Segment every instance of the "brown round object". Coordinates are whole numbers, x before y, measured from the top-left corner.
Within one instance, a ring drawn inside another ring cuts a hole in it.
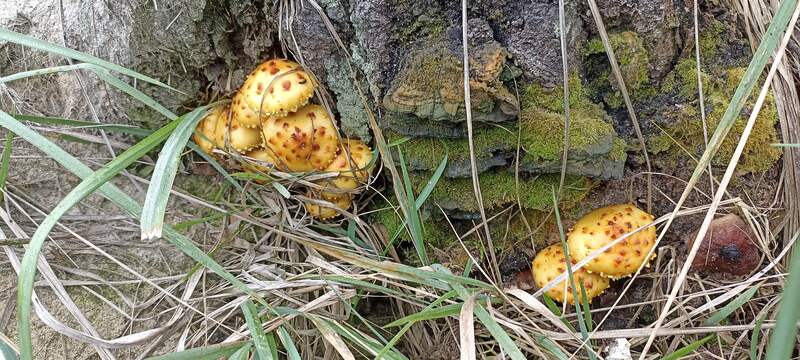
[[[712,221],[706,234],[692,263],[692,270],[713,276],[724,277],[728,275],[736,276],[747,275],[756,269],[760,264],[761,256],[755,242],[756,238],[748,224],[735,214],[728,214]],[[687,245],[691,247],[697,235],[695,231]]]
[[[340,210],[346,210],[352,205],[352,196],[348,194],[336,194],[324,192],[318,195],[309,194],[309,198],[318,198],[329,202],[333,204],[333,207],[329,206],[321,205],[314,203],[305,203],[305,207],[309,214],[315,218],[322,220],[330,219],[340,215]]]
[[[366,183],[372,169],[370,163],[373,157],[372,151],[366,144],[359,140],[353,140],[347,139],[344,143],[337,156],[324,171],[331,172],[339,172],[339,176],[326,180],[330,185],[340,190],[351,191]]]

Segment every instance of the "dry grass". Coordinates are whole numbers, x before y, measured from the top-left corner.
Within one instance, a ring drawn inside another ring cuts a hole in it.
[[[369,114],[382,162],[360,203],[334,223],[318,224],[304,212],[302,193],[286,198],[273,189],[243,180],[240,188],[227,186],[202,198],[177,186],[172,191],[171,222],[185,225],[195,243],[264,300],[257,308],[263,331],[273,337],[282,354],[294,345],[302,358],[374,358],[380,353],[389,358],[430,359],[514,357],[514,350],[504,342],[500,329],[525,356],[547,358],[582,358],[593,352],[602,357],[602,349],[611,339],[626,338],[640,358],[657,358],[685,347],[709,334],[717,335],[689,354],[702,359],[737,359],[764,354],[768,336],[752,337],[754,329],[773,329],[779,293],[783,287],[788,256],[800,228],[800,174],[795,164],[796,148],[786,148],[780,187],[765,200],[724,192],[730,172],[719,182],[711,175],[710,193],[692,190],[704,203],[655,220],[656,226],[684,216],[720,211],[742,213],[753,231],[766,264],[742,281],[732,283],[688,275],[680,249],[671,243],[658,248],[658,261],[630,278],[609,305],[590,308],[594,322],[588,343],[576,328],[582,318],[566,308],[555,311],[541,300],[542,288],[532,294],[499,283],[497,258],[486,261],[470,252],[471,264],[486,282],[455,275],[437,265],[414,268],[405,265],[384,232],[363,219],[369,200],[391,190],[401,202],[396,211],[409,219],[417,213],[373,114]],[[87,344],[101,359],[140,358],[176,351],[251,340],[253,335],[241,307],[252,297],[161,243],[137,243],[138,221],[109,210],[109,204],[89,200],[75,214],[62,219],[51,234],[46,256],[40,258],[34,309],[41,322],[57,334]],[[10,266],[17,270],[24,244],[53,206],[38,204],[35,195],[11,181],[4,190],[0,243]],[[784,143],[800,143],[796,120],[800,105],[795,85],[798,45],[793,38],[771,84],[779,110]],[[768,1],[741,1],[734,4],[748,21],[748,33],[755,48],[770,18]],[[97,131],[88,133],[71,128],[35,127],[40,132],[78,136],[112,155],[130,144]],[[294,1],[281,1],[283,49],[302,61],[302,51],[291,32],[292,17],[300,4]],[[657,185],[672,181],[688,186],[684,180],[649,171],[645,172],[654,200],[682,204]],[[11,87],[0,84],[2,109],[36,113]],[[319,174],[304,178],[272,172],[271,179],[290,191],[300,185],[312,187]],[[482,219],[466,234],[453,233],[460,240],[470,235],[480,235],[493,250],[488,224],[494,219],[482,214]],[[95,328],[106,319],[90,318],[95,312],[85,304],[104,308],[120,322],[118,328]],[[708,319],[732,301],[741,303],[722,324],[707,324]],[[124,180],[134,192],[149,186],[148,180],[130,172]],[[0,341],[13,332],[5,311],[0,313]],[[81,159],[94,167],[110,158],[84,155]],[[658,314],[660,319],[644,327],[634,320]],[[321,11],[320,15],[345,54],[347,50]],[[208,168],[208,164],[195,155],[189,167]],[[14,142],[14,165],[26,160]],[[384,188],[378,177],[391,177],[393,189]],[[609,325],[621,316],[629,320],[625,326]],[[635,122],[635,111],[626,94],[626,103]],[[141,158],[140,165],[153,165],[152,159]],[[475,196],[481,197],[476,173]],[[160,253],[157,259],[138,258]],[[53,306],[65,309],[55,316]],[[310,0],[305,6],[320,7]],[[399,319],[410,320],[388,326]]]

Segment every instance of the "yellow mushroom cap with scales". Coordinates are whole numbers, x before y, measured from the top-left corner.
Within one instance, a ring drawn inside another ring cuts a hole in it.
[[[374,155],[371,150],[366,144],[359,140],[353,140],[349,139],[344,141],[338,155],[325,170],[329,172],[339,172],[338,176],[327,180],[328,184],[333,186],[338,189],[348,191],[354,190],[365,183],[369,178],[371,170],[370,164]]]
[[[258,66],[247,78],[232,100],[232,116],[244,126],[253,128],[258,127],[270,116],[281,117],[295,111],[308,103],[309,99],[313,96],[314,86],[310,76],[295,62],[283,59],[274,59],[265,62]]]
[[[566,261],[561,243],[557,243],[549,246],[537,253],[532,264],[532,270],[534,282],[538,288],[542,288],[558,276],[566,272]],[[605,289],[609,287],[609,279],[594,273],[590,273],[583,269],[573,270],[573,278],[575,281],[577,294],[581,297],[581,292],[579,283],[582,283],[586,291],[587,301],[590,302],[595,297],[601,294]],[[570,304],[574,304],[574,299],[568,277],[564,280],[545,292],[549,297],[562,303],[566,297],[566,301]],[[571,259],[573,266],[578,261]],[[565,282],[568,284],[565,288]]]
[[[262,130],[265,146],[271,150],[276,159],[279,169],[295,172],[304,172],[325,169],[336,156],[339,139],[338,133],[326,109],[319,105],[311,104],[282,118],[271,118],[266,121]]]
[[[333,204],[335,208],[314,203],[306,202],[305,207],[308,213],[315,218],[322,220],[332,219],[341,213],[336,208],[340,210],[347,210],[352,205],[352,196],[349,194],[338,194],[323,192],[318,195],[309,194],[309,198],[321,199],[329,202]]]
[[[631,204],[619,204],[593,210],[577,221],[569,233],[567,239],[571,258],[576,261],[582,260],[595,251],[624,235],[652,222],[654,217]],[[649,251],[654,247],[656,238],[656,228],[651,226],[629,236],[588,262],[584,267],[589,271],[614,279],[634,274],[642,264],[651,261],[655,254],[650,258],[646,258]]]

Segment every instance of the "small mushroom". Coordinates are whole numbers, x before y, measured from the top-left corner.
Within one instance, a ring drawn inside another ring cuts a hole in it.
[[[327,206],[309,202],[305,202],[305,207],[308,213],[315,218],[322,220],[325,220],[333,218],[339,215],[341,210],[346,210],[352,205],[352,196],[349,194],[337,194],[324,192],[318,195],[310,194],[307,197],[316,198],[329,202],[334,206]]]
[[[653,221],[654,217],[630,204],[621,204],[600,208],[592,211],[580,219],[571,230],[568,236],[569,251],[572,258],[576,261],[580,261],[593,252],[622,236]],[[646,258],[649,251],[655,246],[656,232],[654,225],[628,237],[597,256],[584,266],[589,272],[595,272],[612,279],[628,276],[636,272],[643,263],[649,263],[656,255]]]
[[[253,128],[261,126],[262,120],[266,120],[269,116],[283,117],[307,104],[314,92],[314,85],[309,75],[295,62],[283,59],[273,59],[259,65],[247,78],[232,100],[232,117],[246,127]]]
[[[216,147],[215,138],[216,137],[215,133],[218,120],[220,118],[221,112],[224,108],[224,105],[211,110],[198,124],[195,132],[193,136],[193,139],[198,146],[207,154],[212,155],[213,151]]]
[[[217,147],[225,149],[226,145],[226,141],[232,148],[241,153],[244,153],[255,148],[259,147],[263,144],[260,129],[256,128],[248,128],[243,126],[236,120],[231,117],[229,112],[229,108],[226,106],[217,111],[217,119],[215,131],[215,136]]]
[[[329,172],[339,172],[338,176],[332,179],[326,180],[329,184],[340,190],[351,191],[356,189],[368,180],[371,170],[370,164],[373,156],[371,149],[361,141],[347,139],[344,143],[340,150],[338,155],[325,170]]]
[[[728,275],[739,276],[748,274],[758,267],[761,259],[758,248],[755,243],[756,238],[748,224],[735,214],[728,214],[712,221],[706,234],[692,263],[692,270],[717,277],[724,277]],[[691,247],[697,235],[695,231],[687,245]]]
[[[243,169],[250,172],[255,172],[268,173],[276,165],[275,159],[272,153],[269,149],[262,148],[258,148],[243,154],[247,157],[259,161],[257,162],[253,161],[249,161],[243,164]]]
[[[538,252],[533,261],[532,268],[534,281],[537,287],[541,288],[554,279],[566,271],[566,260],[563,251],[562,244],[553,244]],[[598,274],[587,272],[582,268],[573,272],[573,277],[576,284],[582,283],[586,291],[587,301],[589,302],[609,287],[609,279]],[[566,299],[569,304],[574,304],[574,300],[572,292],[572,288],[567,278],[547,291],[546,294],[553,299],[562,302]],[[581,296],[580,287],[576,292]],[[573,264],[577,261],[575,259],[571,259]]]
[[[296,172],[302,172],[325,169],[336,156],[339,138],[338,133],[326,109],[319,105],[309,105],[282,118],[271,118],[266,121],[262,130],[265,146],[272,150],[275,157],[279,160],[278,165],[286,170]]]

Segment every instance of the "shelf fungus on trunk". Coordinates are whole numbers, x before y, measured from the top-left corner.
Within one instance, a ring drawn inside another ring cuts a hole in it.
[[[234,96],[232,102],[232,117],[247,127],[253,128],[260,127],[262,122],[271,116],[282,117],[297,110],[308,103],[314,92],[314,84],[309,75],[295,62],[282,59],[274,59],[261,64],[249,75],[240,89]]]
[[[706,234],[692,263],[692,270],[714,277],[723,277],[748,275],[760,265],[761,256],[755,242],[756,238],[748,224],[735,214],[728,214],[712,221]],[[690,238],[687,246],[691,247],[699,229]]]
[[[534,281],[537,287],[541,288],[561,274],[566,272],[566,260],[561,243],[555,243],[538,252],[532,263],[532,269]],[[583,269],[578,269],[573,272],[573,278],[575,281],[577,293],[581,296],[580,284],[582,284],[586,292],[587,301],[591,302],[593,298],[603,293],[609,286],[609,279],[598,274],[589,272]],[[562,302],[566,299],[566,303],[574,304],[574,299],[571,286],[568,279],[566,279],[548,290],[546,294],[553,299]],[[576,259],[572,258],[571,262],[574,266]]]
[[[617,239],[631,232],[652,222],[654,217],[630,204],[619,204],[593,210],[577,221],[568,234],[568,242],[570,255],[574,260],[579,261],[585,258],[595,251]],[[634,233],[588,262],[584,267],[588,271],[598,273],[603,276],[615,279],[631,275],[636,272],[643,263],[648,263],[654,258],[655,254],[647,258],[649,251],[654,247],[656,238],[656,231],[654,226],[650,226]]]

